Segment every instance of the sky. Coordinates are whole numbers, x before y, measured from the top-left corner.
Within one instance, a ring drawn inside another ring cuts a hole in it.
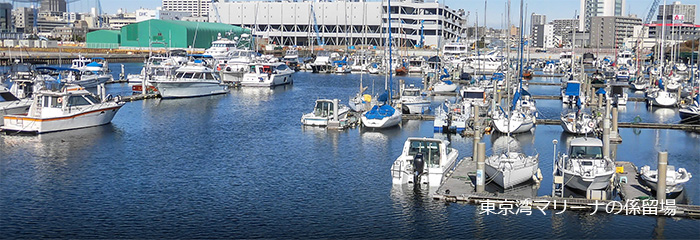
[[[524,0],[527,7],[527,13],[524,15],[528,16],[532,13],[542,14],[546,15],[548,22],[555,19],[569,19],[574,18],[579,11],[580,5],[580,0]],[[117,12],[121,7],[130,13],[140,8],[147,8],[154,9],[162,4],[162,0],[100,0],[103,12],[112,14]],[[474,23],[477,12],[479,16],[479,25],[483,24],[484,18],[484,0],[439,0],[454,9],[463,9],[470,12],[469,21],[470,26]],[[486,22],[489,27],[500,28],[504,22],[505,8],[506,0],[487,0],[486,13],[487,13]],[[627,14],[637,14],[638,18],[643,18],[648,14],[649,7],[654,0],[626,0],[627,10]],[[73,2],[69,4],[69,11],[89,12],[89,9],[96,6],[97,0],[67,0]],[[520,0],[511,0],[511,23],[517,26],[518,22]],[[696,8],[696,25],[700,17],[700,3],[696,0],[680,0],[685,4],[699,4]],[[671,4],[674,0],[667,0],[667,4]],[[10,0],[1,0],[4,2],[10,2]],[[427,2],[432,0],[424,0]],[[659,4],[663,4],[662,0]]]

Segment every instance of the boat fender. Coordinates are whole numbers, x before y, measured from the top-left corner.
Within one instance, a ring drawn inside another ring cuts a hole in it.
[[[594,123],[591,121],[589,121],[588,125],[590,128],[594,128]]]

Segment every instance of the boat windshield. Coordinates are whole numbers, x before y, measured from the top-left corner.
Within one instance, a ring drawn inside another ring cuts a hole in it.
[[[324,101],[318,101],[314,109],[314,115],[320,117],[327,117],[333,115],[333,104],[332,102]]]
[[[602,151],[602,147],[598,146],[572,146],[571,150],[570,155],[573,158],[599,159],[603,159]]]
[[[419,91],[411,90],[405,90],[403,94],[403,96],[420,96],[420,92]]]
[[[413,157],[418,153],[422,153],[425,161],[429,167],[437,167],[440,165],[440,161],[439,142],[432,141],[416,140],[412,140],[410,143],[409,156]]]
[[[484,97],[484,92],[464,92],[462,97],[465,99],[483,99]]]

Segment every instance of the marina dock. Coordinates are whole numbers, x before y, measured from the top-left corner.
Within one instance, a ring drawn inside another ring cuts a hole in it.
[[[624,172],[614,179],[622,201],[576,198],[567,198],[547,196],[538,196],[534,197],[516,193],[512,193],[508,190],[517,190],[518,186],[500,193],[483,192],[477,193],[475,189],[476,173],[476,162],[469,158],[464,158],[457,164],[455,168],[443,181],[432,197],[436,200],[482,205],[489,204],[499,207],[504,205],[512,207],[513,211],[518,207],[530,207],[532,211],[548,209],[555,211],[576,211],[591,212],[595,211],[600,214],[604,214],[609,210],[618,214],[656,216],[663,216],[664,212],[660,209],[649,214],[642,214],[641,209],[643,203],[639,202],[639,212],[631,214],[624,204],[628,200],[640,199],[649,196],[649,192],[636,179],[637,171],[633,164],[626,162],[617,162],[617,166],[624,168]],[[680,204],[674,205],[675,217],[700,218],[700,206]],[[626,179],[627,183],[619,184],[620,178]],[[485,185],[489,185],[488,178]]]

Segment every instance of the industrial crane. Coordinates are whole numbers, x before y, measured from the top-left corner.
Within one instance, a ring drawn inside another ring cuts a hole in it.
[[[219,12],[218,8],[218,4],[214,4],[217,3],[219,3],[219,0],[212,0],[212,8],[214,9],[215,15],[217,21],[215,22],[219,23],[223,23],[222,22]]]
[[[311,4],[311,13],[314,23],[314,28],[318,45],[320,46],[324,46],[325,44],[323,40],[320,36],[319,29],[315,12],[313,2]]]
[[[642,29],[638,35],[638,37],[636,41],[636,45],[635,47],[640,50],[642,46],[641,41],[644,32],[648,31],[648,26],[651,22],[652,19],[656,12],[657,7],[658,8],[660,0],[653,0],[648,13],[645,18],[643,24]]]

